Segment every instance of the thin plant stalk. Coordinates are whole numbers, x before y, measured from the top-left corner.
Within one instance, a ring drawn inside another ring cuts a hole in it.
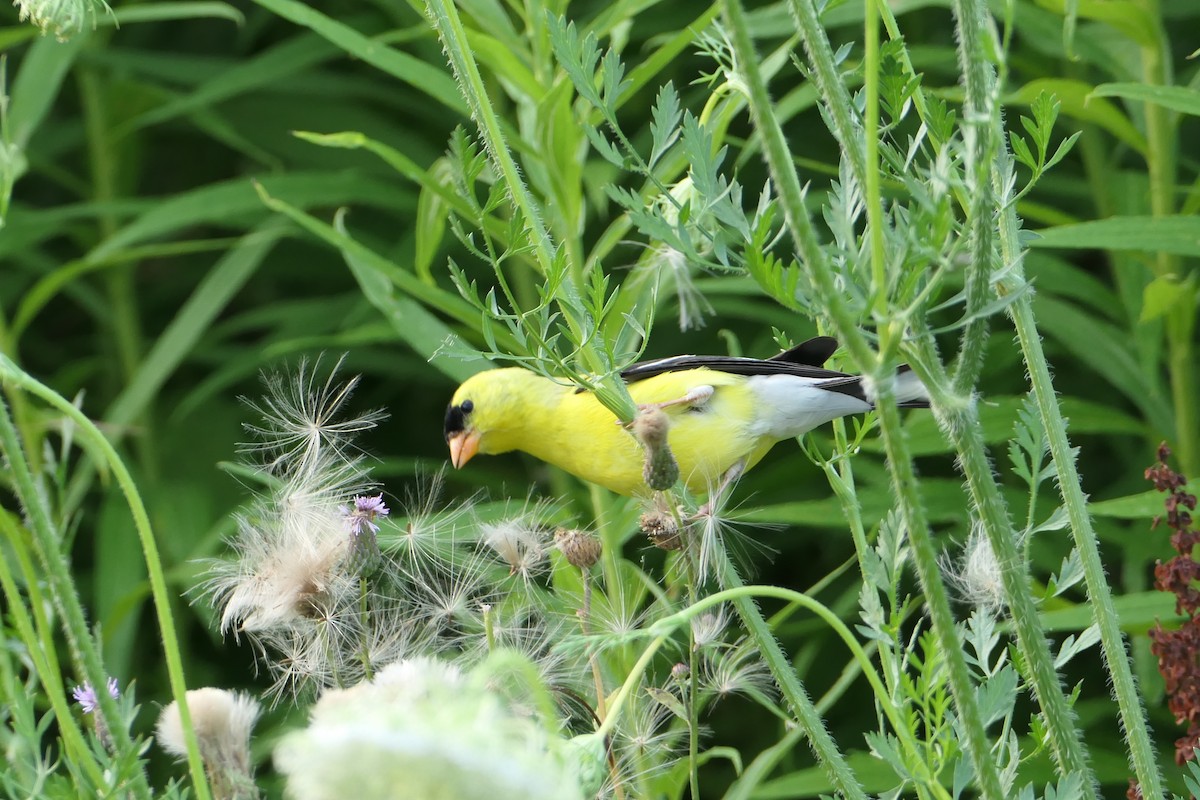
[[[1000,574],[1004,598],[1016,635],[1017,643],[1027,665],[1033,690],[1044,714],[1054,757],[1063,773],[1076,772],[1085,778],[1083,791],[1087,797],[1096,798],[1096,785],[1075,719],[1062,686],[1034,598],[1027,569],[1027,562],[1014,534],[1008,510],[993,472],[983,439],[977,404],[973,398],[958,396],[933,347],[931,336],[922,336],[910,350],[910,363],[930,392],[938,422],[959,455],[959,464],[968,486],[977,515],[995,555]]]
[[[1076,465],[1074,453],[1067,436],[1066,426],[1053,384],[1032,309],[1032,299],[1027,295],[1015,301],[1009,308],[1047,438],[1052,458],[1057,470],[1059,490],[1069,518],[1074,541],[1080,555],[1092,616],[1099,629],[1102,648],[1118,704],[1119,715],[1129,749],[1130,761],[1144,797],[1165,797],[1155,750],[1151,742],[1147,721],[1100,556],[1097,537],[1093,528]]]
[[[89,438],[104,457],[129,505],[142,546],[158,620],[172,696],[178,706],[188,753],[188,763],[195,793],[200,800],[212,800],[186,700],[187,687],[162,564],[146,510],[130,474],[113,447],[89,418],[67,400],[23,371],[5,356],[0,355],[0,377],[39,398],[72,420],[83,435]],[[64,559],[52,557],[57,551],[46,511],[36,499],[36,489],[23,461],[7,410],[0,403],[0,443],[9,456],[19,488],[26,495],[35,534],[41,547],[47,548],[46,556],[56,597],[73,598],[73,603],[63,603],[65,628],[69,636],[78,646],[88,677],[96,691],[101,713],[113,720],[120,719],[115,702],[104,689],[106,678],[101,661],[92,641]],[[132,742],[123,726],[115,725],[112,731],[119,748],[132,748]],[[135,782],[134,789],[138,797],[150,797],[143,773],[141,782]]]
[[[21,637],[26,643],[28,654],[54,713],[59,732],[69,758],[85,772],[96,786],[103,786],[106,782],[102,770],[92,756],[82,732],[66,698],[66,690],[61,680],[50,625],[44,617],[41,592],[37,589],[37,579],[30,581],[32,566],[24,547],[16,542],[21,533],[16,523],[6,512],[0,515],[0,524],[26,574],[26,582],[30,596],[29,609],[25,607],[7,558],[0,558],[0,584],[7,602],[12,621]]]
[[[880,385],[879,413],[895,492],[907,525],[915,562],[935,632],[944,651],[952,691],[984,798],[997,800],[1005,796],[975,694],[975,689],[957,634],[947,592],[937,564],[937,554],[917,491],[916,479],[888,377]],[[807,213],[802,192],[779,121],[773,112],[766,86],[759,71],[744,12],[739,0],[726,0],[726,12],[734,47],[748,90],[752,115],[764,144],[764,152],[791,233],[814,286],[850,356],[866,375],[880,372],[882,367],[836,288],[833,276]],[[899,336],[894,324],[885,324],[880,332],[881,349],[895,348]]]
[[[963,328],[952,388],[957,395],[965,395],[974,389],[984,364],[990,320],[981,313],[990,296],[990,279],[994,254],[995,204],[990,177],[998,132],[992,121],[996,117],[995,76],[989,61],[989,27],[986,23],[985,10],[980,0],[954,0],[954,9],[965,88],[963,128],[974,135],[967,136],[968,148],[965,171],[968,190],[967,221],[969,228],[969,258],[966,273],[966,307],[967,321]],[[869,5],[874,5],[874,0],[866,0]]]
[[[711,595],[693,606],[710,607],[712,598],[728,594],[734,607],[776,681],[784,698],[801,728],[805,730],[808,741],[836,791],[849,800],[866,800],[866,795],[846,760],[821,719],[790,661],[784,653],[750,593],[735,591],[746,588],[724,548],[720,546],[718,555],[721,584],[727,587],[726,591]]]

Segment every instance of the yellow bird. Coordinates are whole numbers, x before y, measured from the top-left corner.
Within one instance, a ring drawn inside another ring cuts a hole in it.
[[[694,493],[709,492],[757,463],[777,442],[795,438],[832,419],[873,409],[869,388],[860,377],[826,369],[822,366],[837,348],[836,340],[819,336],[768,359],[697,356],[679,356],[639,363],[621,373],[638,406],[663,408],[670,421],[668,444],[678,464],[683,483]],[[518,367],[488,370],[471,377],[458,388],[446,412],[444,432],[454,468],[460,468],[478,453],[495,454],[520,450],[624,496],[651,494],[642,474],[646,455],[638,442],[592,394]],[[896,376],[895,391],[898,403],[906,407],[928,407],[926,388],[905,367]]]

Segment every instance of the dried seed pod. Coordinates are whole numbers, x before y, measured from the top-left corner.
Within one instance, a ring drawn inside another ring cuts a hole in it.
[[[598,538],[586,531],[574,529],[569,530],[560,528],[555,533],[555,543],[566,559],[571,565],[583,570],[587,570],[598,562],[602,553],[602,545]]]
[[[656,547],[666,550],[678,550],[682,548],[683,542],[679,526],[674,518],[666,513],[656,511],[643,514],[640,519],[640,526],[642,530]]]

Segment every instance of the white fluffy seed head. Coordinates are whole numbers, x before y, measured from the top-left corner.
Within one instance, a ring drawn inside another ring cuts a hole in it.
[[[529,578],[537,574],[547,563],[548,541],[547,533],[528,516],[523,514],[495,522],[481,523],[479,527],[480,540],[491,549],[509,566],[511,574]]]
[[[1000,564],[989,540],[978,521],[973,526],[959,560],[942,564],[950,583],[963,601],[983,611],[994,613],[1006,607]]]
[[[218,767],[223,771],[233,770],[243,774],[249,774],[250,757],[249,744],[252,730],[261,710],[260,704],[248,694],[208,687],[186,692],[186,696],[193,729],[196,734],[201,755],[210,771]],[[186,758],[188,749],[177,702],[173,702],[164,708],[157,723],[156,736],[159,743],[166,751],[180,758]]]

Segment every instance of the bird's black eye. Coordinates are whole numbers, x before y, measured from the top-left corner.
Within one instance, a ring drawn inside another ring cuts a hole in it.
[[[474,407],[473,402],[469,399],[465,399],[460,405],[461,410],[464,414],[468,414],[472,412]]]

